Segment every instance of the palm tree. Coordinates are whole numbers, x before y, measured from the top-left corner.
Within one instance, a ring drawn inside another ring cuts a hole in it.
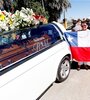
[[[67,10],[68,7],[71,7],[71,5],[69,1],[70,0],[44,0],[46,11],[47,9],[50,17],[49,18],[49,22],[53,21],[57,21],[58,17],[59,19],[61,15],[64,10]]]
[[[45,11],[46,14],[46,16],[48,11],[49,21],[49,22],[53,21],[57,21],[57,19],[61,17],[62,12],[63,12],[69,8],[70,6],[71,8],[71,5],[69,1],[70,0],[14,0],[12,1],[16,2],[17,6],[16,5],[16,9],[19,9],[20,11],[21,7],[28,7],[32,8],[35,12],[39,12],[40,14],[44,14]],[[9,0],[4,0],[4,2],[8,1]],[[41,6],[40,4],[41,2]],[[43,9],[44,8],[46,9]]]

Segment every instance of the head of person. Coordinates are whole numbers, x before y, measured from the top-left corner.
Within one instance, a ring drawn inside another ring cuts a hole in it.
[[[72,19],[72,23],[75,27],[77,21],[74,19]]]
[[[76,24],[74,28],[73,27],[73,31],[81,31],[82,29],[81,24],[81,20],[79,18],[76,22]]]
[[[81,25],[81,21],[82,20],[78,19],[76,24],[79,25]]]
[[[86,21],[82,21],[81,25],[82,27],[82,31],[86,31],[88,28],[87,22]]]

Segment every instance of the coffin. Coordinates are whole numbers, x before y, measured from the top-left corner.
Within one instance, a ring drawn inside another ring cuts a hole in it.
[[[38,36],[34,35],[31,35],[31,31],[35,32],[33,31],[36,29],[27,28],[26,29],[18,30],[14,31],[16,30],[13,31],[5,32],[4,33],[0,35],[0,71],[1,71],[7,68],[20,61],[27,58],[28,57],[29,57],[34,54],[41,51],[42,50],[46,48],[51,44],[51,40],[50,36],[46,35],[48,34],[39,35],[41,36],[37,35]],[[33,32],[32,34],[34,34]]]

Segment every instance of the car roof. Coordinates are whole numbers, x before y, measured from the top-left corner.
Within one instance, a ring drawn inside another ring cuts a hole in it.
[[[67,31],[66,30],[63,25],[58,22],[53,21],[52,24],[56,25],[63,33]]]

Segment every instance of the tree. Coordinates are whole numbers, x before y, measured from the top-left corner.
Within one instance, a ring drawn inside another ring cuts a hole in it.
[[[25,7],[26,8],[27,7],[33,9],[33,10],[36,14],[36,11],[38,15],[39,14],[49,17],[49,22],[53,21],[57,21],[57,19],[61,17],[62,12],[63,12],[69,8],[70,6],[71,8],[71,5],[69,1],[70,0],[13,0],[13,2],[17,3],[15,5],[15,9],[21,10],[20,9],[22,8],[20,7]],[[5,2],[9,0],[4,0]]]
[[[70,0],[44,0],[46,11],[47,9],[50,17],[49,18],[49,22],[53,21],[57,21],[57,19],[61,17],[62,12],[65,10],[67,10],[68,7],[71,7],[71,5],[69,1]]]
[[[21,10],[21,7],[26,7],[25,0],[14,0],[15,8],[17,10]]]
[[[43,9],[43,7],[40,2],[36,1],[37,2],[30,2],[28,6],[26,7],[31,7],[29,8],[33,9],[33,11],[37,14],[42,15],[48,18],[48,12],[44,10],[46,9]]]
[[[48,13],[49,12],[45,11],[45,8],[44,10],[41,2],[42,1],[36,0],[15,0],[17,4],[17,8],[16,9],[20,10],[22,8],[20,7],[25,7],[26,8],[27,7],[33,9],[33,11],[37,14],[43,15],[44,16],[48,18]]]

